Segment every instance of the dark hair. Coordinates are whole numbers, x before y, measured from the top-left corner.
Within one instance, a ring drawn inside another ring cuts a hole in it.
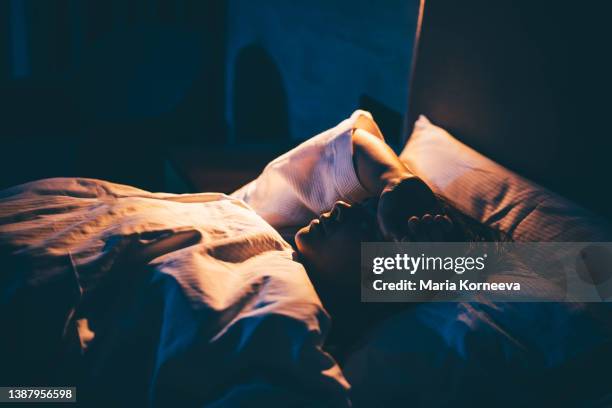
[[[456,206],[452,204],[446,199],[440,196],[436,196],[442,213],[447,215],[454,224],[456,233],[452,240],[462,242],[507,242],[512,241],[510,236],[500,230],[484,224],[459,210]]]
[[[346,287],[340,292],[336,286],[328,286],[318,281],[309,273],[326,308],[335,319],[334,328],[329,336],[327,344],[335,348],[335,357],[341,360],[363,340],[363,336],[372,327],[390,315],[400,312],[409,306],[401,302],[381,303],[361,303],[359,295],[360,285],[353,288]],[[442,197],[436,196],[438,208],[431,212],[447,215],[453,223],[453,234],[449,241],[460,242],[487,243],[495,253],[502,255],[495,257],[497,270],[504,271],[516,270],[520,265],[511,257],[503,255],[504,249],[500,243],[510,241],[510,237],[501,231],[486,225],[465,214],[449,201]],[[371,241],[381,241],[382,237],[377,225],[376,218],[378,198],[371,198],[355,205],[363,211],[364,217],[372,229]],[[477,249],[477,244],[468,247],[466,255]]]
[[[431,212],[433,213],[447,215],[453,223],[454,227],[451,235],[449,241],[454,242],[507,242],[512,241],[509,235],[498,229],[488,226],[466,214],[461,211],[447,199],[439,195],[435,195],[437,208]],[[376,211],[378,204],[378,198],[371,198],[355,205],[369,215],[371,224],[374,229],[371,238],[375,241],[383,241],[382,235],[376,225]]]

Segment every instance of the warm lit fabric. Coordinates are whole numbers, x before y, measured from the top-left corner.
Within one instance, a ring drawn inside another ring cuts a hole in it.
[[[460,210],[485,224],[501,229],[518,241],[605,241],[611,238],[607,223],[574,203],[509,170],[462,143],[445,130],[433,124],[422,115],[415,123],[414,130],[400,157],[413,172],[429,184],[432,189],[455,204]]]
[[[303,143],[291,151],[277,158],[267,165],[263,172],[258,178],[232,194],[232,196],[244,200],[262,217],[272,225],[278,228],[302,225],[322,212],[330,209],[337,200],[343,200],[350,203],[357,202],[367,198],[367,192],[360,184],[355,171],[352,159],[352,131],[354,123],[360,115],[373,119],[368,112],[358,110],[348,119],[336,126]]]
[[[239,404],[245,400],[252,404],[272,402],[278,406],[293,406],[315,401],[341,406],[347,403],[348,384],[332,358],[321,349],[330,321],[302,265],[294,260],[292,249],[273,227],[302,224],[321,211],[328,210],[337,199],[360,200],[365,194],[353,169],[351,131],[355,119],[366,112],[357,111],[348,120],[308,141],[272,162],[259,178],[231,196],[216,193],[184,194],[151,193],[131,187],[90,179],[48,179],[17,186],[0,192],[0,246],[14,250],[13,257],[44,260],[45,267],[29,272],[3,269],[4,279],[13,279],[2,293],[4,305],[20,293],[20,287],[41,286],[58,278],[72,277],[82,293],[75,298],[72,320],[77,320],[82,348],[88,348],[91,382],[117,385],[138,379],[127,392],[137,402],[163,405],[183,395],[190,404]],[[83,306],[92,303],[112,316],[103,319]],[[132,292],[118,289],[135,284]]]

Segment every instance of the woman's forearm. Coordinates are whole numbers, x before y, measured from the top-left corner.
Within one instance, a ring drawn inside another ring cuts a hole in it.
[[[352,135],[353,145],[353,162],[357,176],[363,187],[373,196],[380,196],[384,189],[396,184],[406,179],[415,177],[406,167],[395,153],[385,142],[368,131],[361,128],[356,128]]]
[[[357,128],[353,133],[353,164],[359,180],[363,187],[374,197],[379,197],[377,212],[377,220],[380,231],[386,240],[399,240],[407,235],[407,222],[410,216],[422,216],[426,214],[437,214],[439,210],[437,198],[429,186],[418,177],[411,173],[389,146],[380,138],[362,129]]]

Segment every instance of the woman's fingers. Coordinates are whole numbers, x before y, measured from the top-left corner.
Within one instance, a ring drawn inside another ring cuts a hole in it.
[[[445,233],[449,234],[452,232],[453,228],[453,223],[451,219],[446,215],[437,215],[436,218],[437,218],[437,222],[441,225],[444,230]]]
[[[407,227],[408,236],[406,237],[408,241],[415,241],[418,239],[419,227],[419,218],[415,216],[413,216],[408,219],[407,224],[408,229]]]
[[[444,242],[445,240],[446,235],[442,227],[439,222],[433,221],[430,231],[431,242]]]
[[[427,213],[422,216],[419,223],[419,237],[421,241],[425,242],[429,242],[434,241],[432,234],[434,226],[434,217],[430,214]]]
[[[411,216],[407,222],[407,227],[408,235],[402,241],[423,242],[442,242],[448,239],[453,227],[452,222],[448,216],[439,214],[434,216],[430,214],[426,214],[421,217]]]

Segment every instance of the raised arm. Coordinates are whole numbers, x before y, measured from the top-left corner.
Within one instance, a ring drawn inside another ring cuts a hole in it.
[[[398,200],[390,200],[386,198],[396,197],[409,185],[422,183],[409,172],[390,148],[385,143],[377,126],[369,113],[364,111],[356,111],[347,119],[336,126],[310,139],[269,163],[258,178],[235,192],[231,196],[242,199],[274,227],[300,226],[309,221],[312,217],[330,209],[337,200],[355,203],[370,197],[381,196],[382,209],[391,209],[391,204]]]
[[[389,240],[398,240],[408,234],[408,218],[414,216],[420,217],[428,213],[438,213],[437,201],[431,189],[419,178],[412,174],[388,145],[379,137],[375,135],[378,128],[374,129],[366,123],[357,123],[352,135],[353,145],[353,161],[356,172],[362,186],[368,191],[370,195],[380,197],[377,212],[378,223],[384,237]]]
[[[358,178],[361,184],[368,193],[372,196],[379,196],[387,186],[393,185],[406,179],[414,177],[389,146],[384,141],[381,137],[377,136],[369,130],[362,127],[356,127],[353,132],[352,136],[353,150],[353,164]]]

